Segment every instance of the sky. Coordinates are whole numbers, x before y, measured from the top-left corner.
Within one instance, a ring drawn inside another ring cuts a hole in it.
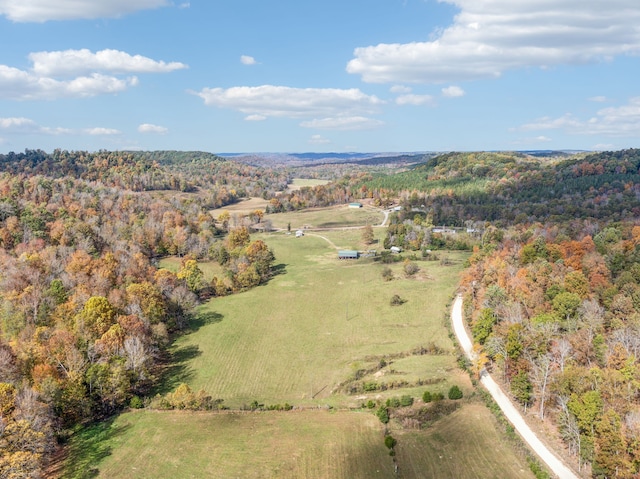
[[[104,150],[198,150],[221,154],[235,152],[394,152],[564,149],[575,150],[614,150],[640,146],[640,2],[633,0],[207,0],[0,0],[0,153],[29,149]]]

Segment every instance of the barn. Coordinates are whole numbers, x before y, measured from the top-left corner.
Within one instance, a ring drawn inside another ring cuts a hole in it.
[[[355,250],[341,250],[339,251],[338,252],[338,258],[342,260],[343,259],[358,259],[359,257],[359,252]]]

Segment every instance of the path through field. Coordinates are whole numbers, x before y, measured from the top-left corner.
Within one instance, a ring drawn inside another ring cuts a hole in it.
[[[481,377],[481,382],[490,393],[505,415],[510,422],[529,446],[559,479],[580,479],[577,475],[546,447],[527,424],[518,410],[490,375],[485,370]],[[453,305],[451,317],[455,334],[468,359],[473,360],[475,356],[471,340],[464,325],[462,311],[462,297],[458,295]]]

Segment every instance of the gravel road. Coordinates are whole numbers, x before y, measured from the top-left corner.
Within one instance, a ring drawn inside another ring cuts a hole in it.
[[[543,444],[526,422],[518,410],[500,387],[485,370],[481,376],[481,383],[488,390],[507,418],[523,439],[556,476],[561,479],[578,479],[580,478]],[[462,298],[459,294],[454,303],[451,314],[454,331],[462,348],[469,359],[473,360],[475,355],[471,340],[464,325],[462,310]]]

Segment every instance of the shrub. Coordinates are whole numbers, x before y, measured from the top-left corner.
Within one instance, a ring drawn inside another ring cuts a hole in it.
[[[404,304],[406,301],[397,294],[396,294],[394,295],[393,295],[390,301],[390,305],[393,306],[398,306]]]
[[[383,406],[382,406],[376,411],[376,415],[383,424],[387,424],[389,421],[389,416],[387,408]]]
[[[457,385],[453,385],[449,390],[448,394],[448,398],[452,400],[457,400],[462,398],[463,394],[461,390]]]
[[[386,404],[387,407],[393,407],[395,408],[400,407],[401,403],[400,399],[396,397],[392,398],[387,399]]]
[[[412,397],[408,395],[402,395],[400,399],[400,405],[404,407],[407,407],[413,405],[414,400],[413,397]]]
[[[437,392],[432,394],[432,400],[435,401],[440,401],[444,399],[444,394],[441,392]]]
[[[376,391],[378,388],[378,384],[374,382],[367,382],[363,384],[363,390],[367,392],[369,392]]]
[[[418,265],[414,262],[409,261],[405,261],[403,268],[406,276],[410,277],[416,274],[419,270],[420,269]]]
[[[393,449],[397,443],[397,440],[390,435],[386,435],[388,436],[385,436],[385,446],[389,449]]]
[[[388,267],[385,267],[382,271],[382,277],[384,281],[391,281],[393,278],[393,274],[392,270]]]
[[[130,408],[135,409],[139,409],[144,407],[144,403],[139,396],[135,395],[131,398],[129,405]]]
[[[424,392],[422,398],[424,403],[430,403],[432,400],[432,393],[428,390]]]

